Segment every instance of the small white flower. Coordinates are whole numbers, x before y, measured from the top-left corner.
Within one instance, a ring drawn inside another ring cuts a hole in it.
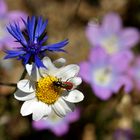
[[[14,95],[16,99],[21,101],[25,101],[22,106],[20,111],[22,115],[22,116],[26,116],[32,114],[33,121],[34,120],[40,120],[40,119],[48,117],[51,113],[53,110],[58,116],[63,117],[68,113],[74,110],[75,105],[73,104],[79,102],[83,100],[84,96],[83,95],[80,91],[75,89],[82,81],[80,77],[76,77],[79,71],[79,66],[74,64],[66,65],[68,66],[63,66],[65,62],[65,60],[61,58],[61,59],[56,60],[53,64],[51,61],[48,57],[46,57],[42,60],[44,64],[47,68],[48,69],[42,68],[38,69],[38,68],[34,66],[34,64],[29,65],[29,64],[26,65],[26,69],[30,77],[30,80],[26,79],[22,80],[17,83],[18,90],[16,91]],[[54,83],[59,81],[63,83],[67,82],[71,83],[73,85],[70,90],[65,87],[63,87],[68,85],[62,85],[64,86],[62,87],[54,84]],[[60,67],[56,67],[57,63]]]

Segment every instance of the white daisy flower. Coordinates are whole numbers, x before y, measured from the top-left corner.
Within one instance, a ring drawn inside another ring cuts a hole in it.
[[[80,77],[76,77],[79,71],[79,66],[74,64],[66,65],[68,66],[63,66],[65,62],[65,59],[61,58],[57,60],[53,63],[51,61],[48,57],[46,57],[42,60],[44,64],[47,68],[48,69],[42,68],[38,69],[34,64],[29,65],[29,64],[26,65],[26,69],[30,77],[30,80],[26,79],[20,80],[17,84],[18,89],[14,94],[14,95],[16,99],[21,101],[25,101],[22,106],[20,111],[22,115],[22,116],[26,116],[32,114],[33,121],[34,120],[40,120],[40,119],[48,117],[53,110],[58,116],[63,117],[68,113],[73,111],[75,106],[74,103],[77,103],[83,100],[84,96],[83,95],[80,91],[75,89],[82,81]]]

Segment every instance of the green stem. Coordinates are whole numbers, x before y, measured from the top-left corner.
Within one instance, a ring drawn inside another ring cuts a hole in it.
[[[22,79],[24,79],[27,73],[26,69],[25,68],[19,80],[20,81]]]
[[[0,86],[7,86],[16,87],[18,85],[15,83],[6,83],[0,82]]]

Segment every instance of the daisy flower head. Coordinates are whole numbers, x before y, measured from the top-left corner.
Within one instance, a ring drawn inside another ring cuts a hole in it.
[[[57,116],[53,111],[47,119],[45,119],[38,121],[33,121],[32,126],[37,130],[41,130],[48,129],[52,131],[56,136],[61,136],[65,134],[69,131],[69,124],[74,122],[78,120],[80,117],[80,111],[77,107],[73,112],[68,113],[66,117],[62,118],[58,116]]]
[[[17,47],[18,44],[14,42],[14,38],[11,36],[10,35],[7,30],[6,27],[6,26],[9,22],[11,23],[15,22],[19,22],[19,23],[21,27],[21,29],[24,29],[24,24],[20,21],[22,21],[21,18],[22,17],[23,19],[27,18],[27,16],[25,12],[20,11],[16,10],[12,11],[8,11],[8,8],[6,4],[5,0],[0,0],[0,49],[10,48]]]
[[[88,40],[91,45],[92,46],[96,47],[100,47],[106,51],[109,55],[113,55],[129,49],[133,47],[139,42],[140,38],[139,30],[133,27],[129,27],[125,28],[122,27],[122,21],[120,16],[116,13],[107,13],[109,14],[105,15],[102,21],[101,25],[99,25],[95,23],[90,22],[86,29],[86,35]]]
[[[81,62],[80,66],[81,70],[80,69],[80,74],[83,79],[84,80],[91,85],[92,88],[95,95],[101,99],[103,100],[107,100],[111,97],[113,93],[118,93],[118,92],[123,85],[126,93],[129,93],[132,89],[132,83],[131,79],[126,73],[126,71],[128,67],[129,62],[131,61],[132,57],[130,52],[125,52],[113,57],[108,56],[102,49],[98,48],[94,49],[95,48],[92,48],[89,58],[89,60],[84,62]]]
[[[47,20],[43,21],[42,17],[37,18],[34,16],[30,17],[27,18],[27,21],[23,20],[24,25],[25,23],[26,29],[24,33],[22,33],[18,24],[17,23],[13,24],[10,25],[7,29],[11,35],[15,38],[17,42],[18,42],[23,46],[13,50],[8,50],[4,51],[8,54],[5,57],[5,59],[12,58],[17,58],[22,61],[25,66],[28,63],[34,62],[35,63],[37,67],[44,67],[44,66],[41,60],[45,55],[46,51],[53,51],[64,52],[63,47],[68,44],[68,40],[66,39],[60,42],[53,44],[46,45],[44,44],[46,41],[48,37],[46,34],[45,30],[48,22]]]
[[[63,117],[67,115],[67,113],[71,112],[73,111],[75,107],[74,103],[77,103],[83,100],[84,96],[83,95],[80,91],[75,89],[82,82],[81,78],[77,76],[77,75],[79,71],[79,66],[74,64],[72,64],[65,66],[61,66],[60,68],[60,63],[64,65],[64,62],[62,58],[57,60],[53,63],[51,61],[48,57],[44,57],[42,61],[43,63],[47,68],[42,67],[39,69],[33,64],[27,64],[26,67],[28,73],[30,77],[30,80],[24,79],[18,82],[17,85],[18,89],[15,93],[14,95],[16,99],[21,101],[25,101],[22,106],[20,111],[22,115],[22,116],[26,116],[32,114],[33,121],[34,120],[39,120],[43,118],[47,118],[51,113],[52,111],[56,113],[58,116]],[[53,64],[56,64],[59,63],[59,67],[57,67]]]

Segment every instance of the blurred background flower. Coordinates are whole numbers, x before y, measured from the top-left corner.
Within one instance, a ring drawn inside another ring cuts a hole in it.
[[[36,123],[36,127],[30,116],[23,118],[20,114],[21,103],[13,98],[15,87],[0,86],[0,139],[5,140],[16,140],[39,139],[44,140],[48,139],[55,140],[112,140],[119,139],[140,140],[140,95],[139,91],[140,87],[139,82],[139,73],[140,69],[139,65],[140,45],[139,39],[140,19],[140,1],[136,0],[64,0],[41,0],[37,1],[33,0],[0,0],[0,49],[19,47],[21,46],[16,41],[17,47],[13,41],[15,41],[7,31],[5,25],[13,24],[14,20],[22,29],[23,34],[25,28],[21,22],[21,17],[25,19],[27,14],[30,16],[42,16],[44,20],[47,19],[49,20],[46,31],[49,37],[46,44],[51,44],[51,42],[56,42],[64,38],[69,38],[69,43],[65,49],[67,53],[55,53],[47,52],[48,56],[53,60],[62,57],[67,59],[66,64],[76,63],[81,65],[81,70],[80,74],[83,78],[82,84],[77,88],[84,93],[85,98],[83,102],[78,104],[80,108],[80,113],[75,121],[71,121],[75,115],[73,113],[62,119],[53,117]],[[4,52],[0,51],[0,82],[8,82],[17,83],[22,75],[23,67],[20,63],[14,60],[3,60]]]
[[[128,69],[128,74],[129,74],[133,81],[134,87],[136,90],[140,91],[140,57],[138,56],[134,57],[134,58],[131,65],[130,66],[129,71]]]
[[[132,130],[127,129],[129,130],[117,129],[114,133],[114,140],[133,140],[134,139]]]
[[[108,54],[112,55],[117,53],[121,53],[121,52],[129,49],[130,48],[134,47],[135,44],[138,43],[139,39],[140,39],[140,35],[138,29],[130,27],[124,28],[123,30],[122,23],[121,19],[119,15],[115,13],[108,13],[108,14],[104,16],[103,20],[101,25],[96,24],[91,22],[87,27],[86,32],[87,37],[92,46],[96,47],[100,47],[104,49]]]
[[[19,47],[19,46],[20,45],[15,43],[15,39],[8,33],[7,29],[7,25],[10,23],[17,23],[17,21],[20,25],[23,31],[24,27],[24,24],[22,22],[21,16],[24,20],[27,16],[28,15],[24,12],[19,10],[8,11],[8,8],[4,0],[0,0],[0,48],[3,49],[5,47],[11,48],[16,47],[14,48]]]
[[[122,53],[111,57],[106,54],[103,49],[97,48],[92,48],[89,55],[89,61],[80,63],[81,72],[80,73],[81,77],[90,84],[96,96],[103,100],[106,100],[110,98],[113,93],[118,93],[120,89],[120,88],[124,86],[124,90],[127,94],[128,93],[132,90],[132,82],[128,75],[127,75],[126,71],[129,65],[130,61],[132,57],[132,54],[129,52]]]
[[[80,117],[80,108],[79,110],[78,108],[74,110],[74,112],[67,113],[69,114],[64,118],[57,117],[59,116],[55,114],[57,113],[52,112],[52,113],[47,119],[39,121],[33,121],[33,123],[32,124],[35,129],[38,130],[48,129],[52,131],[55,135],[60,136],[61,136],[67,133],[69,129],[69,124],[74,122],[78,120]]]

